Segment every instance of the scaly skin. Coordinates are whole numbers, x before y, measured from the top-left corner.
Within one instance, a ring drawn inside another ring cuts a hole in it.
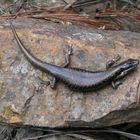
[[[85,92],[95,90],[100,88],[103,86],[121,78],[125,76],[131,71],[135,69],[139,63],[139,60],[131,59],[129,59],[114,67],[105,71],[98,71],[96,72],[84,70],[83,69],[71,68],[62,67],[54,65],[44,62],[40,60],[30,53],[22,43],[17,34],[14,27],[10,21],[11,28],[15,38],[21,50],[30,63],[37,68],[45,72],[50,74],[61,81],[65,84],[69,86],[70,88],[74,90],[77,89],[80,91],[84,91]]]

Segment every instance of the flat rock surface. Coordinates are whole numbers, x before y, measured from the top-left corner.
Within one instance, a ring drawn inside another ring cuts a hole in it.
[[[51,75],[46,74],[35,68],[28,62],[19,48],[14,38],[8,22],[1,19],[0,24],[0,49],[1,47],[0,56],[0,121],[10,123],[20,123],[30,125],[53,127],[65,127],[69,126],[76,127],[99,127],[128,122],[140,121],[139,116],[140,112],[139,103],[140,88],[139,84],[140,80],[140,64],[135,71],[123,79],[123,84],[119,86],[119,88],[115,90],[109,85],[99,90],[87,93],[74,92],[61,83],[57,82],[57,88],[53,90],[42,81],[47,81],[52,79]],[[26,47],[38,58],[42,60],[59,66],[64,63],[65,53],[68,49],[68,46],[72,46],[73,50],[70,67],[75,67],[93,71],[101,70],[105,70],[105,66],[106,62],[118,54],[122,56],[121,62],[129,58],[140,59],[140,33],[117,31],[105,31],[71,25],[61,25],[41,20],[25,19],[15,19],[13,23],[20,38]]]

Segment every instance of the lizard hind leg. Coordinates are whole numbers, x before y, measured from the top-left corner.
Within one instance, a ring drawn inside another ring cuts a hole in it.
[[[72,51],[73,51],[71,46],[68,46],[68,49],[66,53],[65,51],[65,61],[63,65],[60,66],[63,67],[65,68],[69,66],[70,62],[70,58],[73,53]],[[53,77],[53,78],[50,82],[50,87],[53,89],[55,89],[57,85],[57,82],[60,80],[55,77]]]
[[[68,50],[64,52],[65,54],[65,60],[64,64],[61,65],[61,67],[68,67],[68,66],[70,63],[70,58],[73,53],[72,52],[72,47],[70,46],[68,46]],[[60,80],[55,77],[52,77],[52,79],[48,81],[44,81],[42,82],[47,84],[45,85],[51,85],[49,86],[53,89],[56,89],[57,85],[57,82]]]
[[[60,67],[68,67],[70,63],[70,59],[72,58],[70,58],[73,53],[73,51],[72,46],[68,46],[68,48],[67,52],[65,51],[64,50],[65,56],[65,63]]]

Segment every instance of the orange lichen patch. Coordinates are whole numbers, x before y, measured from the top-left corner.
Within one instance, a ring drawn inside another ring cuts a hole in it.
[[[15,123],[13,124],[18,123],[22,123],[23,121],[21,117],[17,116],[13,116],[13,118],[12,116],[9,122],[11,123]]]
[[[7,106],[6,108],[5,106],[3,113],[3,117],[8,121],[6,122],[13,123],[22,123],[23,122],[22,118],[18,113],[14,112],[13,111],[11,108],[11,106]]]
[[[1,98],[3,91],[4,85],[4,81],[0,80],[0,98]]]

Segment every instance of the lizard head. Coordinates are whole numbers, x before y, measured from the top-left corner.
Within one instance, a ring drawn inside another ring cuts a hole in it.
[[[131,70],[135,68],[136,68],[139,63],[139,60],[135,59],[129,59],[120,64],[120,67],[122,71],[128,70],[131,69]]]

